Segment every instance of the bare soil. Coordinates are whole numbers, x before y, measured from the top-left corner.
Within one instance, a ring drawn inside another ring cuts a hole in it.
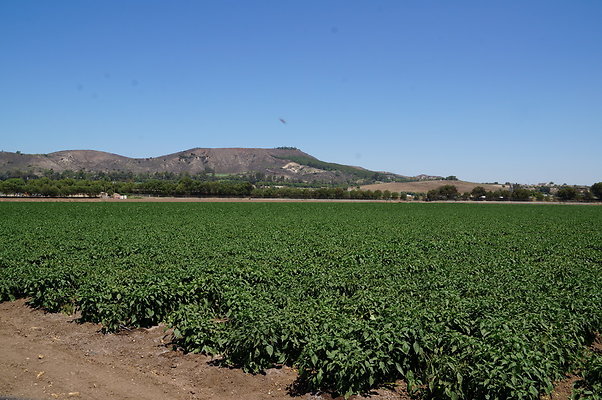
[[[287,367],[271,369],[260,375],[247,374],[239,369],[231,369],[216,366],[213,358],[203,355],[187,354],[174,350],[170,343],[170,332],[162,326],[123,332],[119,334],[101,334],[99,325],[76,323],[76,316],[48,313],[28,307],[24,299],[0,304],[0,397],[36,399],[142,399],[153,400],[176,399],[333,399],[328,393],[294,393],[297,374],[294,369]],[[356,399],[369,398],[375,400],[409,399],[403,382],[390,389],[380,389],[364,397],[352,396]]]
[[[540,400],[570,400],[574,384],[578,381],[584,379],[574,374],[570,374],[564,379],[554,383],[554,389],[550,395],[541,396]],[[591,352],[595,353],[602,354],[602,335],[599,333],[595,333],[588,347]]]
[[[575,382],[582,379],[574,375],[571,375],[566,377],[567,378],[557,382],[554,382],[554,390],[548,395],[544,395],[540,397],[540,400],[569,400],[572,394],[573,386]]]
[[[258,375],[246,374],[242,370],[220,367],[215,362],[217,358],[174,350],[170,342],[171,332],[163,326],[125,331],[118,334],[100,334],[100,325],[76,322],[77,316],[47,313],[28,307],[24,299],[0,304],[0,399],[146,399],[150,400],[177,399],[268,399],[333,400],[329,393],[303,393],[298,390],[296,370],[288,367],[275,368]],[[364,396],[352,396],[351,399],[392,400],[410,400],[404,381],[396,383],[390,388],[382,388]],[[571,375],[555,384],[554,391],[549,395],[542,396],[541,400],[569,400],[574,383],[581,378]],[[596,353],[602,351],[602,339],[598,334],[589,348]]]

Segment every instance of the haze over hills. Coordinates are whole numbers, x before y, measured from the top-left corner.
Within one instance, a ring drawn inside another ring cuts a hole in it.
[[[369,183],[377,181],[408,181],[414,178],[391,173],[372,171],[360,167],[324,162],[296,148],[284,147],[281,148],[196,148],[157,157],[141,158],[130,158],[116,154],[92,150],[67,150],[44,154],[29,154],[6,152],[0,152],[0,174],[15,171],[29,172],[38,175],[51,170],[55,172],[71,171],[102,172],[108,173],[120,171],[134,174],[157,173],[189,174],[244,175],[260,174],[264,176],[281,177],[291,181],[310,182],[330,182],[335,183],[354,182]]]

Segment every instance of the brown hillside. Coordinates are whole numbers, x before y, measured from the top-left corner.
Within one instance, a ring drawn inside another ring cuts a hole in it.
[[[397,182],[373,184],[361,186],[361,189],[366,190],[388,190],[392,192],[401,192],[424,193],[444,185],[455,185],[459,192],[463,193],[472,191],[475,187],[480,186],[484,187],[487,191],[493,191],[504,188],[504,185],[486,184],[476,183],[461,181],[434,180],[432,181],[402,182]]]
[[[136,174],[148,173],[201,174],[242,175],[259,173],[269,176],[283,177],[289,180],[311,182],[335,182],[342,183],[357,180],[362,177],[371,176],[371,172],[361,168],[325,163],[297,149],[233,148],[195,148],[184,151],[150,158],[131,158],[111,153],[91,150],[72,150],[60,151],[47,154],[20,154],[8,152],[0,152],[0,172],[22,171],[40,175],[43,171],[52,170],[56,172],[71,171],[102,172],[108,173],[118,171]],[[392,180],[401,176],[394,174],[389,174]]]
[[[0,152],[0,170],[14,169],[39,171],[46,169],[52,169],[57,172],[68,170],[76,171],[80,170],[93,171],[130,171],[134,173],[155,172],[171,172],[176,173],[187,172],[192,174],[204,172],[214,172],[220,174],[231,174],[244,173],[252,171],[260,172],[277,171],[289,163],[283,159],[289,156],[302,156],[314,158],[298,150],[247,148],[195,148],[179,152],[156,157],[142,158],[131,158],[111,153],[91,150],[68,150],[45,154],[20,154],[5,152]]]

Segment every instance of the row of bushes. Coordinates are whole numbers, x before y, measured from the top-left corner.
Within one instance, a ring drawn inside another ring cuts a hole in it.
[[[397,193],[363,190],[348,191],[344,188],[319,188],[315,189],[288,187],[255,187],[250,182],[206,181],[199,181],[188,178],[184,178],[177,181],[151,180],[136,183],[130,182],[111,182],[104,180],[78,180],[72,179],[52,180],[48,178],[31,179],[27,181],[17,178],[0,181],[0,193],[6,195],[16,195],[54,197],[65,197],[79,195],[96,197],[104,192],[109,194],[116,193],[139,195],[166,196],[193,196],[232,197],[323,199],[405,199],[405,195]]]
[[[518,187],[511,190],[505,190],[487,191],[484,187],[478,186],[474,188],[471,192],[460,193],[454,185],[445,185],[429,191],[425,198],[430,201],[437,200],[476,200],[499,201],[529,201],[533,200],[540,201],[551,200],[572,201],[576,200],[581,201],[595,201],[596,197],[602,201],[602,183],[596,183],[588,190],[579,190],[570,186],[564,186],[558,189],[554,196],[545,194],[540,191]]]
[[[64,197],[78,195],[83,195],[93,197],[99,196],[103,192],[110,193],[120,193],[162,196],[249,196],[253,190],[253,185],[248,182],[197,181],[187,178],[176,181],[150,180],[143,182],[112,182],[104,180],[80,180],[72,179],[52,180],[48,178],[30,179],[26,181],[17,178],[0,181],[0,193],[7,195],[24,195],[54,197]]]
[[[99,196],[102,192],[159,196],[197,196],[275,198],[320,199],[404,200],[408,199],[408,194],[383,190],[348,190],[342,187],[327,188],[267,187],[256,187],[249,182],[213,181],[201,181],[185,178],[176,181],[160,180],[150,180],[142,182],[112,182],[104,180],[82,180],[70,179],[54,180],[43,178],[25,180],[17,178],[0,181],[0,195],[22,195],[52,197],[65,197],[79,195],[94,197]],[[504,190],[488,191],[479,185],[470,192],[460,193],[454,185],[444,185],[425,194],[410,193],[411,198],[422,200],[483,200],[494,201],[569,200],[593,201],[597,198],[602,199],[602,183],[597,183],[588,190],[579,191],[573,187],[565,186],[559,189],[554,196],[523,188],[514,188],[514,190]]]

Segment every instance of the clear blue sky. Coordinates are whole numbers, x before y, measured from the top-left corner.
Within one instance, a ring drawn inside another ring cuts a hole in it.
[[[262,147],[295,146],[323,160],[412,175],[422,173],[453,176],[472,181],[548,182],[586,184],[602,181],[602,1],[306,1],[127,1],[32,1],[5,0],[0,2],[0,150],[44,153],[67,149],[95,149],[136,157],[156,156],[196,147]]]

